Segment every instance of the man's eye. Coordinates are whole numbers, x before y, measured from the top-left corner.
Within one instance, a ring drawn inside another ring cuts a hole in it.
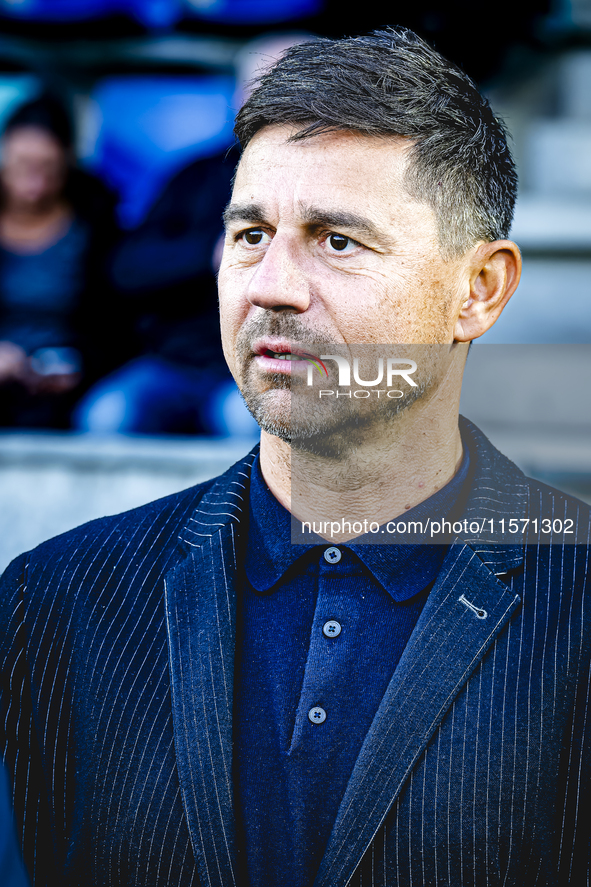
[[[267,236],[265,232],[260,229],[252,229],[242,233],[240,236],[248,245],[260,245],[264,240]]]
[[[327,241],[330,247],[334,250],[340,252],[344,252],[349,247],[354,247],[358,244],[350,238],[339,234],[333,233],[328,236]]]

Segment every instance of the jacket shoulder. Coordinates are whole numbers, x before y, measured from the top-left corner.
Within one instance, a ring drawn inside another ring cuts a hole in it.
[[[529,505],[530,531],[532,524],[535,529],[533,538],[529,541],[540,541],[544,544],[554,544],[585,549],[591,552],[591,506],[583,500],[530,477],[526,477],[529,493]]]
[[[471,530],[465,540],[477,545],[500,570],[504,558],[512,564],[521,563],[523,545],[562,546],[570,547],[582,545],[588,547],[591,510],[589,505],[576,497],[528,476],[511,460],[494,447],[481,430],[464,417],[459,417],[462,439],[470,454],[472,477],[464,516],[475,526],[479,524],[479,532]]]
[[[141,530],[151,528],[151,535],[161,535],[165,530],[173,535],[175,527],[180,527],[184,519],[196,508],[203,497],[218,479],[215,478],[181,491],[116,514],[94,519],[47,540],[23,555],[32,564],[40,560],[44,562],[62,553],[66,549],[70,550],[84,548],[91,556],[101,550],[108,540],[110,545],[136,537]]]
[[[44,582],[54,583],[75,573],[80,577],[86,569],[89,575],[96,575],[98,571],[112,570],[119,574],[135,565],[141,572],[159,564],[163,567],[175,555],[180,557],[179,536],[207,494],[228,489],[248,472],[252,458],[252,452],[221,475],[186,489],[124,512],[92,520],[46,541],[15,559],[5,572],[3,582],[11,582],[26,569],[28,577],[42,577]]]
[[[109,588],[115,599],[127,594],[139,600],[147,581],[156,582],[178,555],[178,532],[215,480],[199,485],[122,513],[93,520],[43,542],[35,548],[20,555],[11,562],[0,579],[0,618],[6,631],[0,631],[0,636],[13,635],[17,624],[23,620],[56,624],[71,615],[85,600],[92,608],[92,601],[100,596],[102,590]]]
[[[525,480],[528,486],[530,494],[530,498],[537,499],[542,503],[553,503],[557,505],[565,505],[569,507],[574,507],[580,510],[581,515],[591,516],[591,504],[588,503],[574,495],[561,490],[534,478],[524,475]]]
[[[532,503],[538,500],[545,505],[552,503],[561,503],[580,508],[582,513],[591,514],[591,506],[575,496],[553,487],[539,480],[526,475],[518,465],[497,449],[480,429],[465,417],[460,416],[460,428],[464,444],[468,446],[471,457],[477,466],[476,486],[485,491],[488,483],[490,492],[496,491],[503,494],[503,499],[511,504],[522,495],[527,495]]]

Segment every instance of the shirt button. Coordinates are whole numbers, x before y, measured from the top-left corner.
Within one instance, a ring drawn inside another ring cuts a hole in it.
[[[342,556],[341,552],[338,548],[334,547],[328,547],[324,552],[324,558],[327,563],[335,564],[339,562]]]
[[[323,634],[327,637],[334,638],[340,635],[342,628],[339,622],[335,620],[329,620],[324,624],[323,629]]]
[[[314,706],[308,713],[308,717],[310,721],[314,724],[320,724],[325,721],[327,716],[325,710],[318,706]]]

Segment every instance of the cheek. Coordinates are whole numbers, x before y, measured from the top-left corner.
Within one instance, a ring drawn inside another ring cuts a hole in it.
[[[399,341],[403,340],[409,343],[430,343],[451,341],[450,332],[453,328],[452,318],[454,301],[450,276],[446,269],[434,269],[432,263],[422,265],[418,263],[391,286],[386,294],[381,308],[384,319],[384,328],[388,327],[398,333]]]
[[[234,304],[229,300],[220,297],[219,309],[220,313],[220,325],[222,340],[224,344],[234,341],[240,324],[239,314]]]
[[[249,297],[251,282],[256,269],[238,261],[232,250],[226,246],[223,253],[218,276],[218,291],[220,306],[220,310],[241,323],[252,307]]]
[[[404,303],[403,288],[394,283],[391,276],[385,274],[367,273],[357,275],[354,280],[347,281],[347,285],[337,288],[338,299],[333,301],[333,313],[344,340],[352,344],[374,343],[379,344],[395,340],[395,333],[401,313],[401,307]]]
[[[313,291],[317,291],[322,303],[343,331],[351,329],[357,331],[383,323],[383,307],[387,300],[391,290],[391,282],[383,275],[363,269],[347,271],[348,274],[330,275],[324,279],[320,277]]]
[[[221,268],[218,280],[218,287],[221,335],[225,355],[229,363],[233,354],[236,338],[247,314],[249,305],[247,301],[241,297],[239,288],[235,284],[234,276]]]
[[[222,348],[225,360],[231,373],[235,376],[236,368],[236,350],[235,346],[236,342],[237,332],[232,318],[220,311],[220,324]]]

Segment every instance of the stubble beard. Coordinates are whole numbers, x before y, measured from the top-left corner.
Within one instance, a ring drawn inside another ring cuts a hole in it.
[[[240,387],[242,396],[249,411],[262,430],[287,442],[291,442],[291,437],[290,380],[281,374],[270,374],[264,378],[268,387],[266,391],[260,391],[260,384],[251,377],[255,374],[250,371],[255,369],[251,366],[244,376],[244,382]]]
[[[430,361],[420,361],[423,365],[417,379],[417,387],[411,387],[401,399],[354,400],[346,397],[318,399],[318,387],[307,387],[305,373],[284,374],[278,373],[263,374],[256,366],[251,344],[255,339],[267,336],[278,336],[291,340],[316,355],[342,351],[348,346],[336,346],[326,337],[319,337],[315,330],[313,339],[293,315],[277,315],[265,317],[239,334],[236,345],[237,364],[240,375],[239,386],[246,406],[258,424],[266,433],[279,438],[298,450],[331,458],[343,456],[384,432],[388,434],[396,433],[396,422],[416,403],[434,388],[436,374]],[[320,387],[337,388],[334,373],[332,379],[325,380]],[[397,346],[372,346],[364,347],[381,348],[384,352]]]
[[[257,423],[264,431],[291,444],[293,429],[292,402],[292,376],[280,373],[262,373],[255,363],[252,344],[255,340],[265,337],[279,337],[298,344],[316,355],[329,346],[331,340],[328,335],[308,330],[294,314],[281,312],[274,314],[265,314],[255,319],[241,330],[236,340],[235,355],[238,373],[236,380],[246,406]],[[315,433],[311,426],[297,430],[303,434]]]

